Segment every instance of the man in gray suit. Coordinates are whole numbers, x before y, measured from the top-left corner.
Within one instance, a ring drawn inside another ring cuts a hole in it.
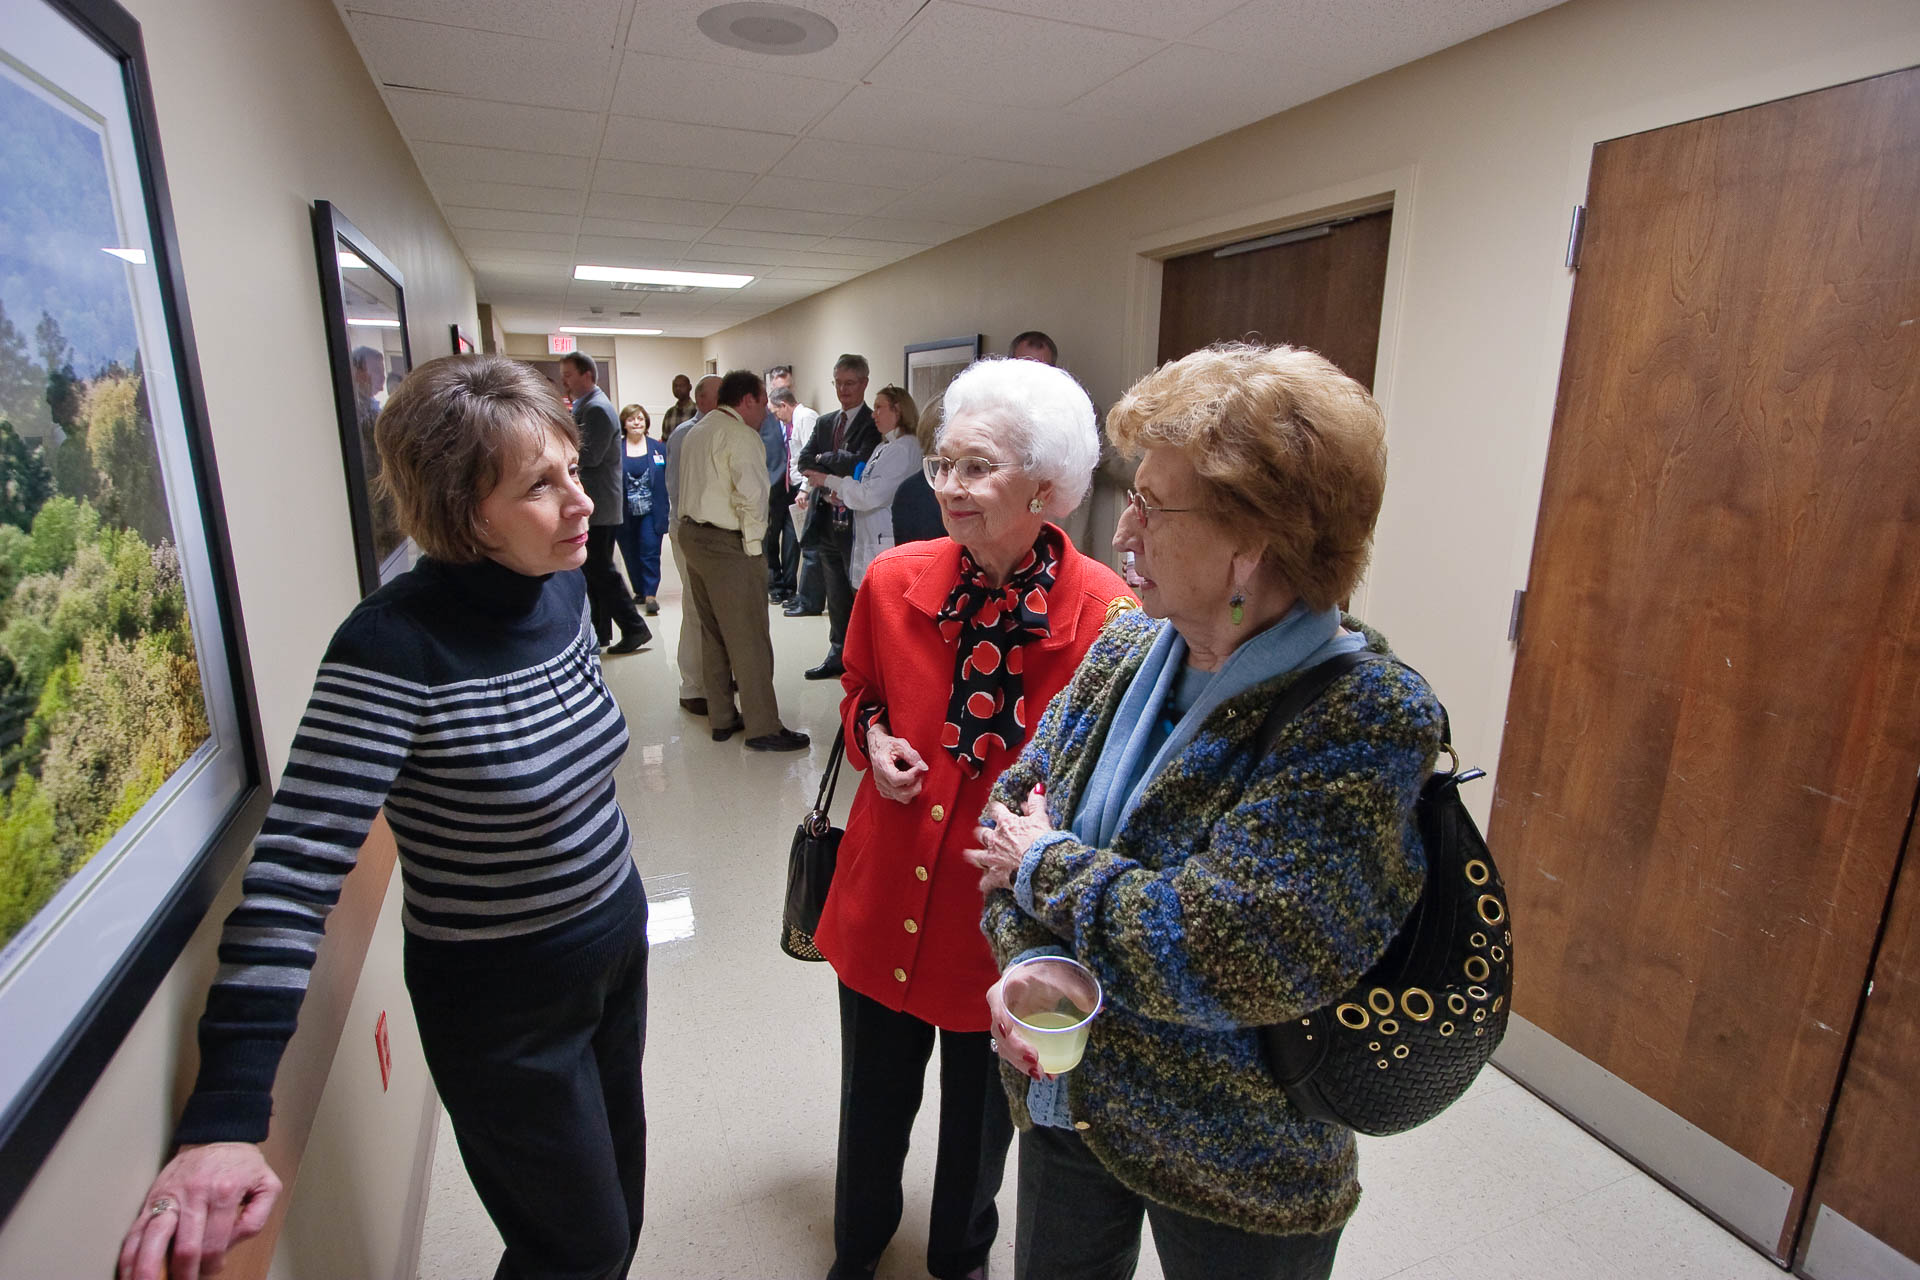
[[[623,438],[612,403],[597,385],[597,367],[590,356],[576,351],[561,358],[561,384],[573,402],[573,417],[580,430],[580,482],[595,506],[589,522],[585,575],[593,626],[600,645],[609,655],[637,652],[651,641],[651,632],[614,567],[613,558],[618,532],[624,518]],[[613,622],[618,621],[621,634],[618,643],[611,643]]]

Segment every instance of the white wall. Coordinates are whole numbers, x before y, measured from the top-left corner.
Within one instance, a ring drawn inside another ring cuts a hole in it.
[[[415,357],[446,353],[451,322],[478,334],[472,278],[329,0],[123,0],[142,24],[251,654],[270,766],[277,777],[327,638],[359,597],[309,217],[311,200],[331,199],[396,263],[404,277]],[[194,1028],[213,967],[218,922],[238,894],[236,876],[110,1064],[0,1234],[0,1276],[28,1278],[111,1275],[119,1238],[162,1159],[194,1069]],[[351,1152],[333,1141],[316,1148],[293,1189],[293,1219],[301,1219],[302,1186],[351,1177],[375,1221],[358,1221],[338,1267],[312,1255],[304,1275],[384,1275],[398,1260],[369,1254],[397,1249],[432,1091],[414,1075],[385,1095],[364,1070],[332,1074],[336,1043],[315,1031],[344,1015],[357,987],[395,1008],[398,954],[389,937],[366,961],[347,939],[367,933],[386,893],[383,867],[367,866],[359,900],[337,912],[276,1096],[276,1138],[301,1136],[315,1108],[358,1118]],[[418,1057],[408,1018],[394,1028],[394,1058]],[[229,1275],[263,1274],[268,1251],[259,1248]],[[350,1023],[342,1061],[372,1057],[350,1051],[369,1030]],[[319,1251],[325,1231],[302,1234]]]
[[[1227,240],[1332,206],[1397,189],[1378,390],[1389,417],[1390,479],[1365,609],[1407,659],[1430,676],[1449,705],[1463,758],[1492,770],[1497,758],[1513,655],[1505,638],[1511,594],[1526,578],[1572,284],[1562,261],[1571,208],[1583,194],[1591,147],[1598,141],[1920,63],[1920,6],[1909,0],[1688,0],[1576,0],[1198,147],[706,339],[706,352],[724,367],[793,360],[805,395],[818,404],[839,351],[864,351],[879,378],[896,377],[903,344],[981,330],[994,350],[1023,328],[1048,330],[1097,403],[1108,404],[1152,364],[1158,275],[1147,256]],[[1477,785],[1468,791],[1483,817],[1493,789]]]

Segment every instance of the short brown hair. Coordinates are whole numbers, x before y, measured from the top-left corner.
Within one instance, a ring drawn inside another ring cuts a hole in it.
[[[1136,383],[1107,416],[1108,435],[1115,445],[1130,454],[1161,446],[1181,449],[1200,476],[1201,503],[1219,527],[1263,549],[1265,558],[1311,609],[1327,609],[1349,596],[1366,568],[1384,492],[1386,461],[1384,416],[1367,390],[1318,353],[1287,346],[1264,347],[1236,343],[1211,346],[1162,366]]]
[[[525,363],[497,355],[468,354],[441,357],[415,368],[388,401],[374,428],[382,471],[378,482],[392,499],[399,525],[431,557],[453,563],[475,563],[489,554],[479,526],[478,506],[519,459],[539,453],[550,433],[579,448],[578,430],[545,378]]]

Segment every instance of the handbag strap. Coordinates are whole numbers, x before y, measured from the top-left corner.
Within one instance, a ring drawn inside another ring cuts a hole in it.
[[[1406,667],[1396,656],[1379,654],[1370,650],[1359,650],[1337,655],[1306,670],[1274,700],[1263,720],[1256,741],[1256,753],[1262,757],[1271,749],[1285,725],[1311,705],[1341,676],[1369,662],[1394,662]],[[1450,720],[1442,705],[1442,753],[1452,755]],[[1471,780],[1463,776],[1460,781]]]
[[[825,815],[830,810],[842,764],[845,758],[845,726],[842,722],[832,745],[829,763],[824,773],[816,798],[814,811]]]

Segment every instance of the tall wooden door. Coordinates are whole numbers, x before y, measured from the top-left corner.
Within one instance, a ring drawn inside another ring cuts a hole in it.
[[[1779,1181],[1778,1226],[1730,1223],[1780,1257],[1791,1251],[1904,835],[1920,753],[1920,71],[1907,71],[1609,142],[1594,151],[1587,216],[1490,832],[1504,865],[1521,959],[1513,1010],[1527,1021]]]
[[[1297,345],[1319,351],[1349,375],[1372,389],[1384,295],[1391,211],[1383,211],[1327,225],[1324,233],[1244,253],[1210,249],[1168,260],[1163,268],[1158,362],[1173,360],[1214,342],[1243,340]]]

